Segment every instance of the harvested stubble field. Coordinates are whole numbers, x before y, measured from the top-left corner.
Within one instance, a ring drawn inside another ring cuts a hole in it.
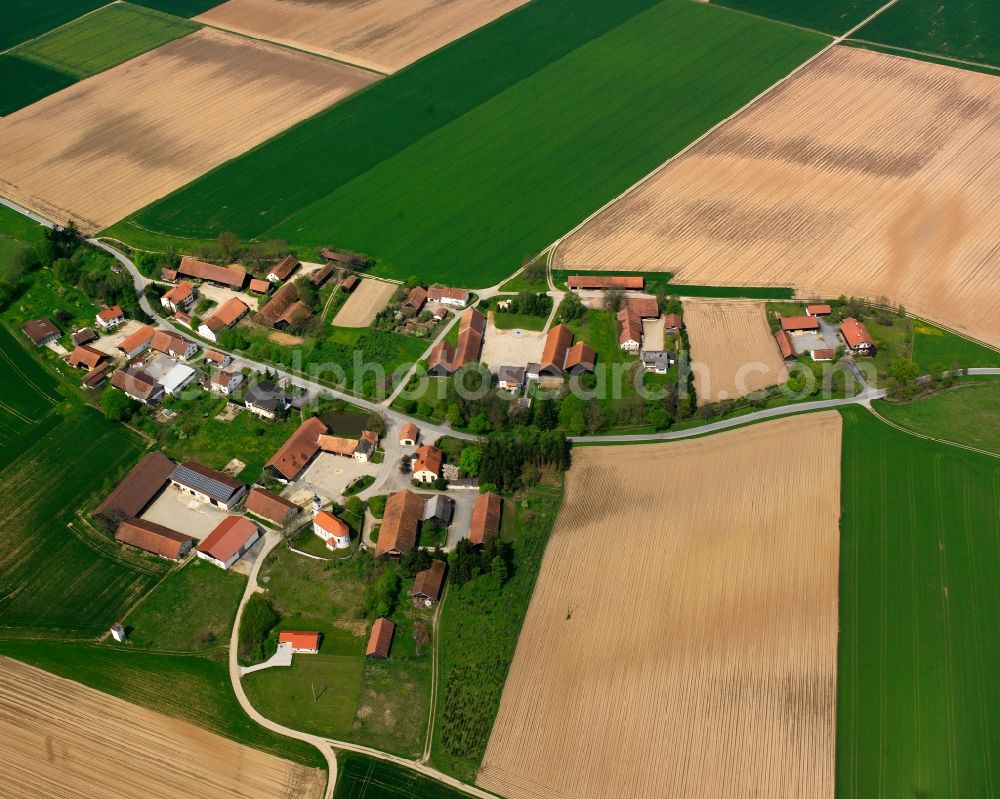
[[[367,327],[387,304],[397,289],[399,285],[379,280],[369,279],[363,279],[339,310],[331,323],[335,326],[358,328]]]
[[[473,288],[491,285],[507,277],[526,254],[539,251],[574,224],[825,45],[823,37],[688,0],[535,0],[437,51],[154,204],[108,233],[129,242],[138,231],[147,242],[159,234],[212,238],[227,229],[244,238],[283,238],[301,251],[330,244],[365,252],[377,259],[379,275],[404,279],[410,275]]]
[[[684,323],[688,333],[697,398],[700,405],[747,395],[755,391],[782,383],[787,379],[787,370],[769,327],[764,303],[733,300],[684,300]]]
[[[0,754],[0,776],[8,799],[74,799],[78,797],[114,796],[118,799],[174,799],[181,796],[208,799],[238,796],[248,799],[303,799],[322,796],[326,776],[322,771],[306,768],[230,741],[182,721],[175,720],[7,658],[0,658]]]
[[[559,246],[554,259],[558,268],[625,269],[674,272],[677,282],[726,285],[793,285],[801,295],[887,297],[921,316],[941,322],[994,345],[1000,344],[1000,270],[996,269],[1000,223],[1000,78],[852,48],[836,47],[569,235]]]
[[[376,75],[277,46],[207,29],[202,30],[124,63],[0,120],[0,193],[53,220],[75,219],[88,231],[104,227],[373,81]]]
[[[834,789],[841,419],[833,412],[771,422],[680,444],[576,449],[564,501],[546,553],[477,783],[510,799],[569,797],[576,799],[719,797],[832,797]]]
[[[230,0],[201,15],[197,20],[222,28],[287,45],[386,73],[394,72],[453,40],[461,37],[524,4],[528,0],[369,0],[360,3],[348,0],[320,3],[308,0]]]

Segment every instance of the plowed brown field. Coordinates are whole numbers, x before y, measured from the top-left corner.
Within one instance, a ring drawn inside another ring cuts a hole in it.
[[[111,799],[227,799],[238,796],[247,799],[312,799],[323,795],[326,777],[322,771],[303,767],[233,742],[216,735],[7,658],[0,658],[0,794],[8,799],[79,799],[83,797],[107,797]]]
[[[801,296],[886,296],[913,312],[1000,346],[1000,168],[1000,78],[848,47],[835,47],[566,237],[553,256],[558,268],[671,271],[680,283],[722,285],[793,285]]]
[[[397,289],[398,285],[379,280],[369,279],[363,279],[340,309],[333,320],[332,325],[352,328],[367,327],[387,304]]]
[[[288,49],[205,28],[68,88],[0,120],[0,194],[59,222],[73,217],[88,231],[105,227],[373,81],[374,74]]]
[[[255,37],[281,43],[387,73],[396,71],[423,56],[524,4],[528,0],[360,0],[230,0],[195,18],[205,23]]]
[[[785,364],[769,327],[763,303],[734,300],[684,300],[684,323],[688,333],[696,392],[699,405],[742,396],[764,388],[782,383],[788,378]]]
[[[834,791],[840,480],[840,416],[831,412],[770,422],[683,443],[576,449],[565,495],[519,640],[478,781],[480,785],[510,799],[772,799],[832,799]]]

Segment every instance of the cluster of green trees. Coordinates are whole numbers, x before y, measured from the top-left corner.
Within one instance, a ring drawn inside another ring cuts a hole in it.
[[[511,546],[494,537],[482,547],[474,547],[467,538],[460,539],[449,558],[449,579],[452,585],[459,586],[485,575],[489,575],[488,579],[490,590],[500,590],[506,583],[511,573],[513,565],[513,551]]]
[[[529,477],[528,471],[550,466],[564,472],[570,465],[570,443],[562,432],[517,428],[503,435],[489,435],[483,443],[478,472],[480,486],[501,491],[513,490],[522,484],[522,477]]]
[[[401,579],[395,567],[390,565],[383,570],[374,581],[370,583],[365,602],[365,609],[369,617],[374,619],[383,616],[390,616],[397,606],[401,587]]]
[[[266,651],[266,644],[270,633],[280,620],[279,614],[263,595],[255,593],[250,596],[245,606],[239,628],[238,651],[240,662],[247,664],[263,661],[271,654]]]
[[[503,298],[499,300],[509,303],[502,312],[521,314],[540,317],[547,317],[551,311],[552,305],[552,300],[546,293],[537,293],[526,291],[522,291],[513,297]],[[484,309],[489,307],[488,300],[483,302]]]
[[[23,247],[10,259],[0,264],[0,308],[4,308],[16,301],[28,287],[31,273],[48,267],[63,286],[77,286],[91,301],[108,305],[119,305],[130,318],[144,319],[130,276],[123,269],[115,269],[117,263],[114,258],[84,240],[73,222],[63,228],[45,229],[43,240],[37,245]],[[57,321],[66,322],[73,318],[66,310],[53,309],[52,314]]]

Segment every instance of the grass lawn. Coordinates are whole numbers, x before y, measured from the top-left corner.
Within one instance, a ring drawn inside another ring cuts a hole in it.
[[[521,273],[506,282],[500,286],[500,290],[507,292],[517,292],[526,291],[534,293],[544,292],[548,291],[548,282],[544,275],[541,279],[533,281],[529,280]]]
[[[226,662],[228,645],[237,608],[246,586],[246,577],[235,572],[221,570],[197,558],[192,558],[164,579],[148,598],[124,620],[128,635],[128,645],[135,648],[171,652],[189,652],[204,653],[213,659]]]
[[[467,284],[490,285],[507,276],[526,254],[539,251],[572,226],[818,50],[826,39],[782,25],[683,0],[589,1],[543,0],[527,5],[306,122],[144,210],[133,218],[143,228],[203,237],[227,228],[241,236],[282,237],[301,248],[335,243],[374,255],[379,274]],[[371,134],[330,152],[327,143],[336,132],[356,128],[359,117]],[[525,125],[524,119],[548,121]]]
[[[211,468],[222,469],[235,457],[247,464],[236,477],[250,484],[261,476],[264,465],[285,442],[297,427],[298,421],[294,415],[283,421],[267,421],[247,411],[242,411],[230,422],[219,421],[214,418],[225,407],[226,399],[217,394],[205,393],[196,399],[170,403],[181,414],[168,425],[151,422],[166,446],[166,455],[179,460],[194,459]]]
[[[408,769],[386,762],[351,753],[340,753],[338,757],[338,769],[335,799],[422,799],[464,799],[467,795]]]
[[[72,20],[81,15],[106,4],[104,0],[55,0],[45,3],[39,3],[35,0],[6,0],[3,4],[3,25],[0,25],[0,50],[5,50],[19,43],[40,35]]]
[[[893,422],[918,433],[959,443],[1000,454],[1000,381],[995,382],[970,383],[943,390],[924,398],[904,403],[878,401],[874,403],[878,412]]]
[[[661,291],[668,296],[722,298],[778,299],[790,299],[794,293],[793,288],[781,287],[724,286],[706,286],[690,284],[676,284],[671,282],[673,275],[668,272],[639,272],[623,270],[614,270],[594,272],[583,270],[553,270],[553,280],[557,288],[567,290],[567,278],[571,275],[595,275],[603,277],[620,276],[644,277],[644,291],[655,294]]]
[[[913,358],[925,373],[937,373],[952,368],[956,365],[964,368],[985,367],[1000,367],[1000,352],[986,346],[920,321],[913,321]]]
[[[292,667],[267,669],[247,675],[243,680],[245,690],[254,707],[268,718],[306,732],[340,738],[347,737],[354,719],[364,663],[362,655],[327,655],[322,648],[319,654],[295,654]]]
[[[358,553],[345,561],[315,561],[278,547],[261,570],[268,597],[283,618],[272,633],[274,639],[282,629],[317,630],[325,635],[319,655],[296,655],[292,669],[269,669],[246,676],[244,684],[253,704],[269,717],[300,729],[373,746],[411,758],[422,751],[429,699],[431,654],[429,648],[417,656],[412,633],[414,621],[429,618],[430,612],[411,607],[407,594],[408,581],[404,581],[399,603],[391,618],[398,624],[389,661],[379,663],[363,658],[370,625],[364,606],[369,582],[387,566],[374,564],[370,555]]]
[[[487,575],[460,586],[450,585],[440,619],[439,689],[431,762],[439,769],[469,782],[474,780],[494,722],[505,680],[541,563],[543,553],[562,498],[562,486],[543,480],[505,504],[502,525],[503,538],[513,543],[514,565],[511,578],[498,592]]]
[[[506,330],[518,328],[531,331],[541,331],[544,327],[547,317],[542,317],[526,314],[497,311],[494,315],[494,323],[497,328]]]
[[[14,239],[26,244],[40,244],[44,239],[44,228],[29,218],[5,206],[0,205],[0,237]]]
[[[426,645],[418,655],[413,635],[414,624],[420,622],[429,626],[433,611],[413,607],[408,595],[413,580],[405,580],[399,604],[392,617],[396,627],[389,658],[385,661],[365,660],[363,676],[352,740],[382,749],[404,757],[417,758],[423,753],[429,709],[432,656],[431,648]]]
[[[253,722],[243,711],[232,692],[226,665],[197,656],[160,654],[124,649],[106,645],[34,640],[0,640],[0,653],[172,717],[187,721],[236,741],[312,767],[325,768],[325,761],[318,751],[309,745],[271,733]]]
[[[322,632],[324,637],[319,655],[297,655],[292,669],[269,669],[246,676],[244,684],[251,701],[268,717],[299,729],[342,738],[350,735],[361,687],[367,622],[363,605],[367,587],[364,568],[359,556],[343,561],[316,561],[294,553],[283,547],[276,547],[260,570],[260,584],[267,587],[266,596],[282,618],[272,634],[274,640],[281,629]],[[313,701],[314,686],[319,699]]]
[[[866,18],[885,3],[880,0],[810,0],[806,2],[799,0],[713,0],[713,4],[720,5],[765,17],[774,19],[836,35],[844,33]]]
[[[198,29],[199,25],[184,19],[129,3],[115,3],[15,48],[14,54],[55,70],[81,79],[105,70]]]
[[[40,317],[52,318],[65,334],[75,325],[79,327],[94,326],[96,313],[101,309],[79,288],[62,284],[51,269],[42,269],[31,273],[29,278],[30,284],[14,304],[4,313],[14,326],[19,327],[25,320]],[[65,322],[55,320],[54,311],[58,309],[71,314],[71,318]],[[72,346],[68,335],[64,335],[61,342],[71,350]]]
[[[13,55],[5,54],[0,56],[0,116],[8,115],[66,87],[76,82],[74,78],[55,69]]]
[[[840,630],[838,674],[837,797],[854,798],[920,796],[988,797],[996,792],[990,754],[1000,751],[1000,705],[996,700],[994,665],[1000,657],[1000,640],[995,629],[1000,609],[1000,526],[1000,460],[924,440],[890,428],[860,408],[843,410]]]
[[[980,62],[1000,68],[1000,17],[995,0],[900,0],[855,34],[854,39]]]

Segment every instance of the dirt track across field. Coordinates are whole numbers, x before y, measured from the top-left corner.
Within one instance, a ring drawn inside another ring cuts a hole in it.
[[[335,326],[354,328],[367,327],[387,304],[397,289],[398,285],[375,279],[363,279],[339,310],[331,323]]]
[[[280,43],[386,73],[391,73],[456,39],[461,37],[524,4],[527,0],[357,0],[334,0],[330,3],[311,0],[230,0],[199,16],[195,20],[247,35]]]
[[[326,776],[322,771],[303,767],[233,742],[182,721],[175,720],[7,658],[0,658],[0,793],[8,799],[77,799],[81,797],[111,797],[118,799],[226,799],[237,796],[247,799],[316,799],[323,795]]]
[[[914,313],[1000,346],[1000,168],[1000,77],[838,45],[564,239],[553,256],[556,268],[672,271],[677,282],[690,284],[794,286],[803,297],[850,295],[890,299]]]
[[[767,322],[764,303],[738,300],[684,300],[684,323],[688,333],[698,406],[721,400],[744,396],[760,389],[783,383],[788,378],[785,364]]]
[[[54,221],[74,219],[88,232],[103,228],[372,82],[375,74],[270,44],[204,28],[68,88],[0,120],[0,194]]]
[[[841,419],[834,411],[770,422],[683,443],[575,449],[565,496],[520,637],[477,783],[508,799],[746,799],[830,799],[834,796]]]

